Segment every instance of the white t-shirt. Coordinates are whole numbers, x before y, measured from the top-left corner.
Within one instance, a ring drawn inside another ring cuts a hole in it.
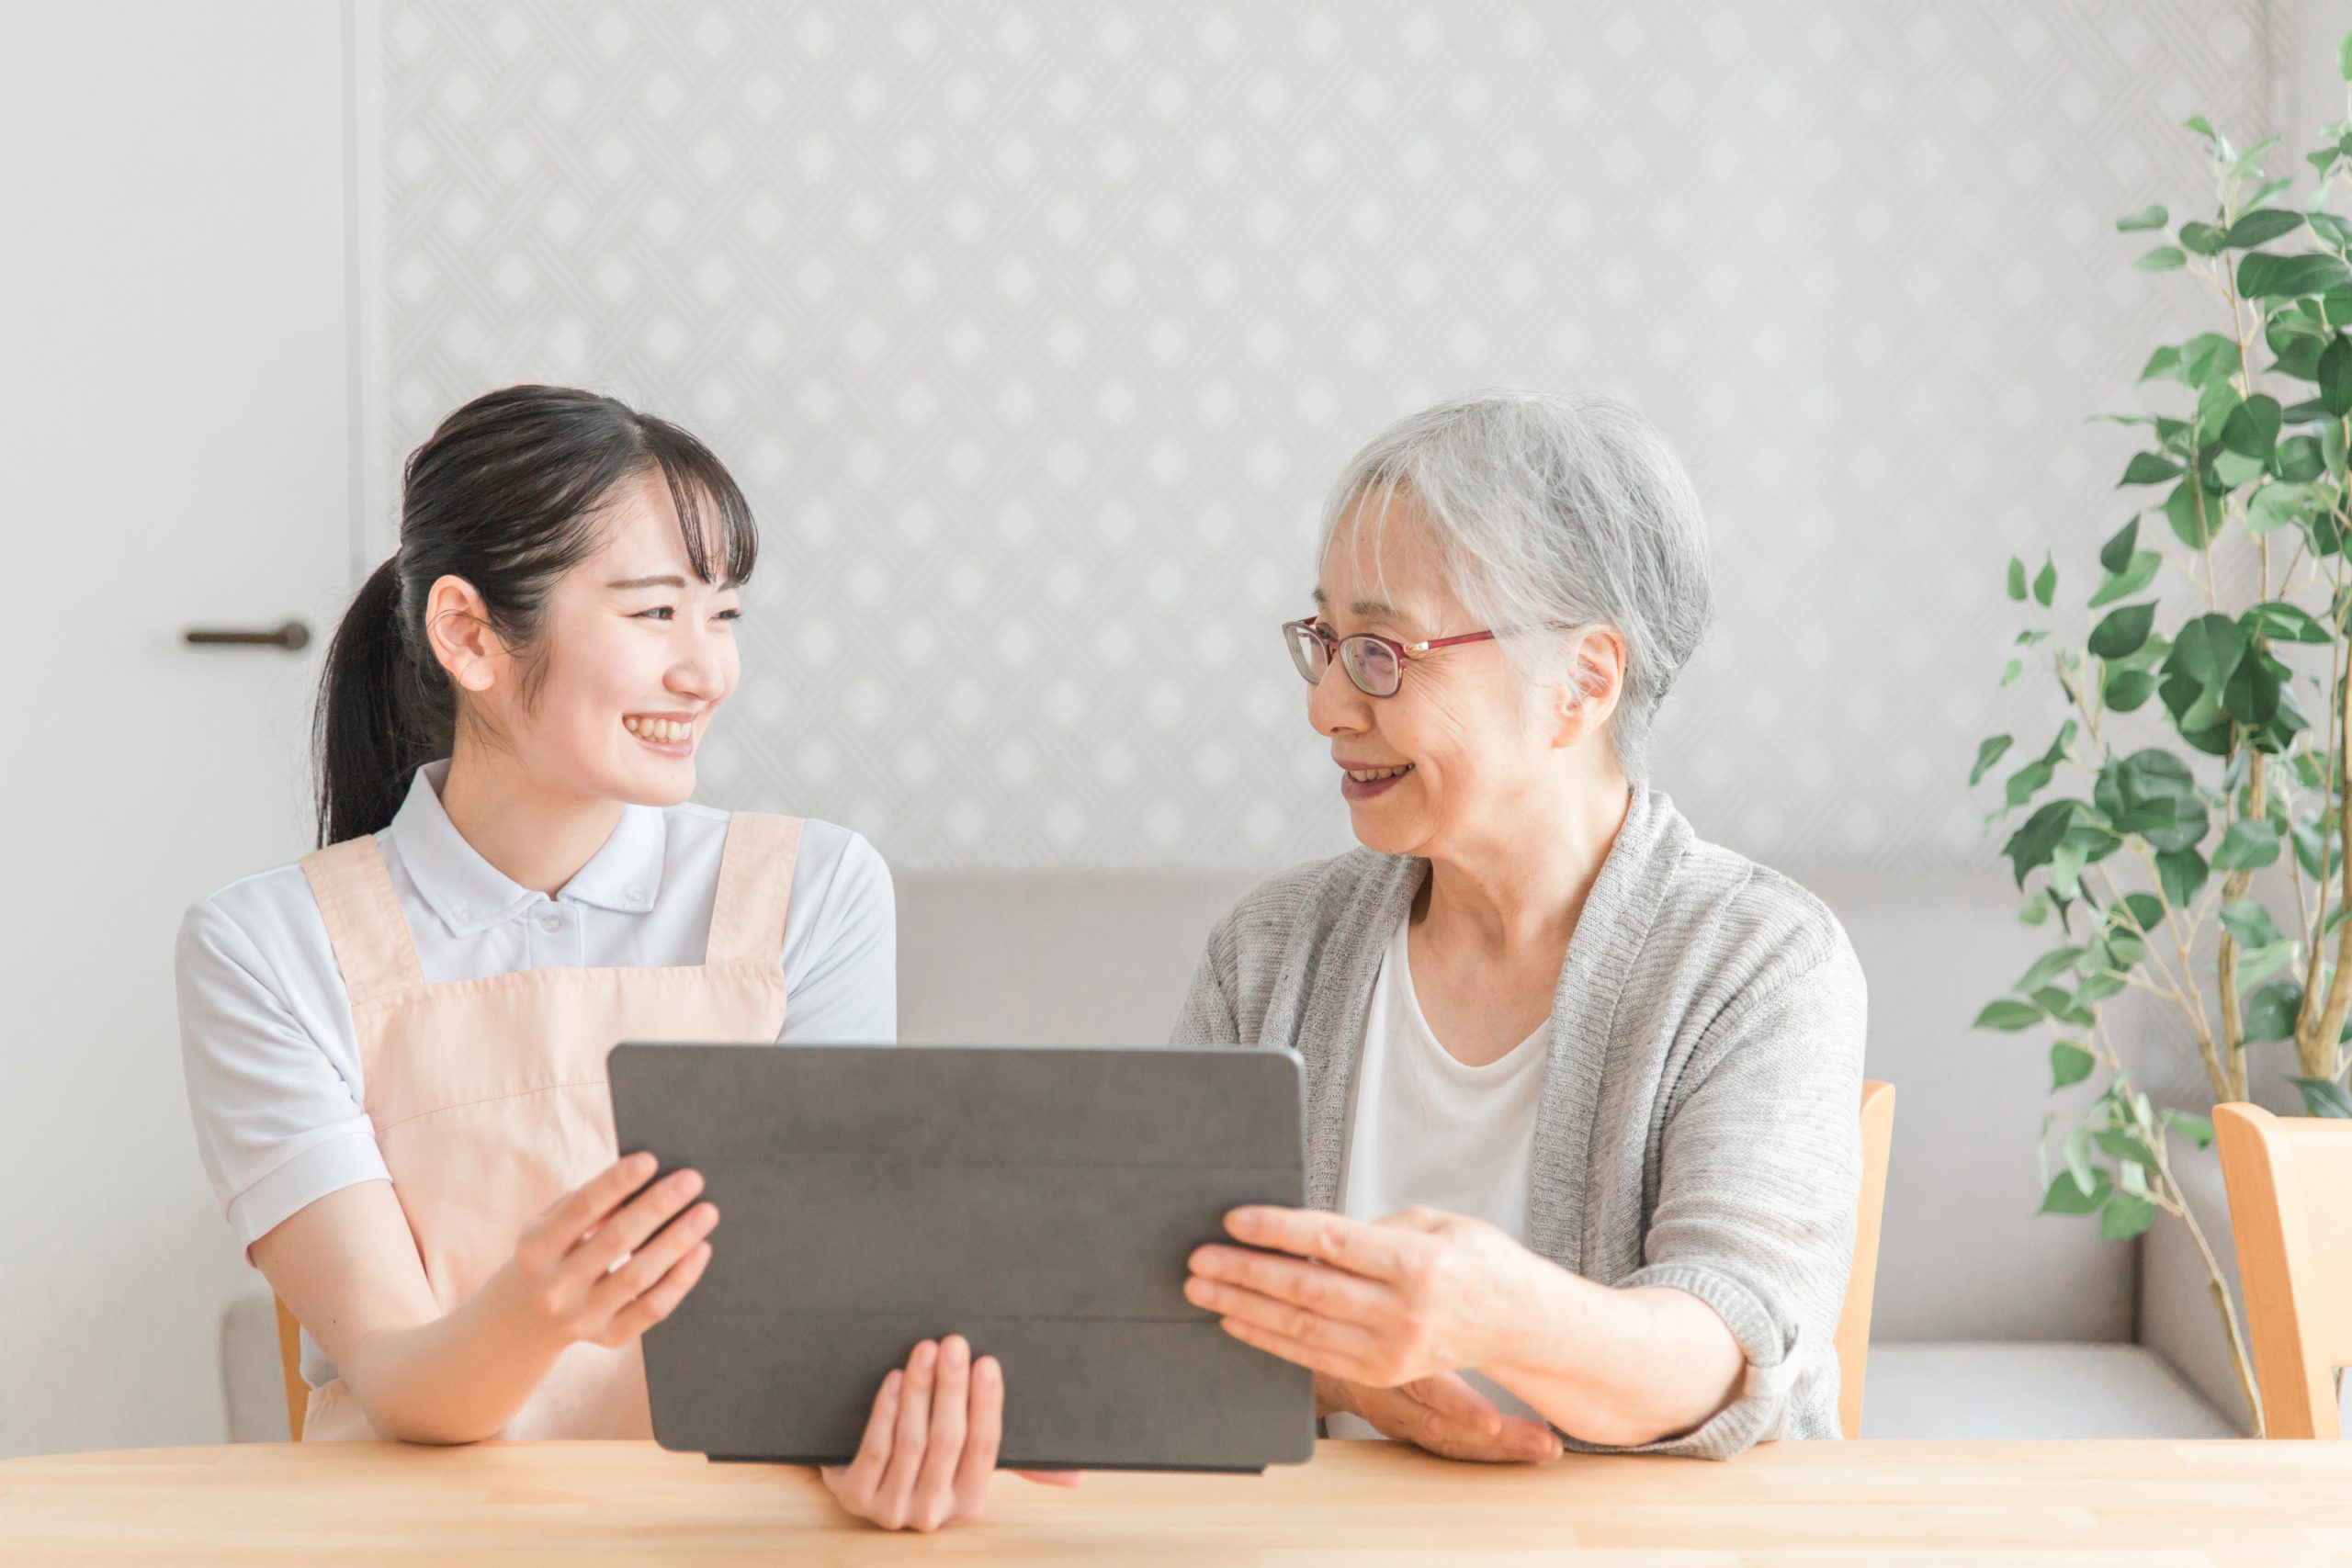
[[[1487,1066],[1470,1066],[1454,1058],[1430,1032],[1414,993],[1408,952],[1409,909],[1383,957],[1372,994],[1352,1093],[1353,1111],[1341,1186],[1340,1211],[1352,1219],[1374,1222],[1416,1204],[1485,1220],[1523,1244],[1527,1239],[1533,1137],[1548,1054],[1549,1021],[1504,1055]],[[1541,1417],[1516,1396],[1476,1372],[1463,1376],[1507,1414]],[[1384,1435],[1356,1416],[1336,1414],[1326,1420],[1330,1437],[1370,1438]]]
[[[188,909],[178,934],[175,966],[185,1076],[202,1164],[240,1241],[245,1247],[306,1205],[343,1187],[389,1177],[368,1113],[347,993],[311,886],[297,863],[239,880]],[[391,824],[376,837],[428,983],[464,981],[532,968],[678,965],[703,962],[729,813],[703,806],[627,807],[610,839],[553,898],[514,883],[481,856],[448,819],[439,798],[447,761],[422,769]],[[896,1037],[895,909],[889,874],[877,852],[857,833],[809,819],[800,837],[780,959],[788,985],[781,1043],[891,1043]]]

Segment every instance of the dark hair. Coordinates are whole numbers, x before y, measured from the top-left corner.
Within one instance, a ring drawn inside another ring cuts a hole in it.
[[[747,502],[721,462],[685,430],[610,398],[574,389],[524,384],[488,393],[453,412],[405,463],[400,547],[363,584],[334,635],[320,684],[313,735],[318,768],[318,837],[321,847],[379,830],[392,820],[418,768],[452,751],[458,717],[457,693],[431,649],[423,618],[430,589],[443,576],[461,577],[481,595],[492,630],[518,651],[535,645],[547,596],[560,576],[593,554],[600,542],[600,512],[618,486],[658,470],[673,500],[691,567],[703,581],[748,580],[756,558],[756,532]],[[715,508],[719,559],[714,560],[704,513]]]

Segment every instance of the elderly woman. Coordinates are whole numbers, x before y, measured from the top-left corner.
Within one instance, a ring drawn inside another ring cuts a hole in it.
[[[1838,1436],[1835,1329],[1849,1271],[1860,1168],[1857,1111],[1864,1032],[1864,977],[1831,912],[1791,880],[1700,839],[1666,796],[1645,787],[1645,747],[1660,702],[1707,625],[1711,578],[1702,517],[1689,479],[1654,426],[1611,400],[1496,391],[1444,403],[1380,434],[1349,465],[1327,509],[1314,616],[1283,626],[1362,849],[1277,874],[1248,894],[1214,929],[1173,1040],[1292,1047],[1306,1062],[1309,1210],[1237,1209],[1225,1244],[1197,1249],[1185,1291],[1239,1340],[1310,1368],[1330,1435],[1397,1438],[1464,1460],[1540,1460],[1571,1447],[1727,1457],[1761,1439]]]

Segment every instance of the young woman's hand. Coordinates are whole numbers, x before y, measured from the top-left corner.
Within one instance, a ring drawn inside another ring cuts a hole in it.
[[[583,1341],[617,1348],[669,1315],[702,1276],[712,1253],[707,1238],[719,1219],[716,1207],[707,1201],[687,1209],[703,1189],[702,1178],[693,1170],[673,1171],[631,1199],[659,1168],[653,1154],[629,1155],[561,1199],[526,1228],[500,1280],[512,1309],[545,1338],[565,1344]]]
[[[1556,1435],[1542,1422],[1506,1414],[1456,1373],[1441,1373],[1389,1388],[1376,1388],[1318,1373],[1314,1382],[1319,1412],[1355,1415],[1385,1436],[1452,1459],[1496,1463],[1544,1461],[1559,1457],[1563,1448]]]
[[[1004,1382],[1001,1364],[991,1356],[974,1360],[965,1338],[951,1335],[936,1344],[927,1340],[916,1346],[905,1368],[888,1373],[876,1400],[859,1450],[849,1463],[820,1469],[825,1485],[846,1511],[887,1529],[933,1531],[952,1521],[978,1518],[984,1506],[1001,1443]],[[1045,1484],[1076,1486],[1076,1472],[1021,1472],[1024,1479]]]

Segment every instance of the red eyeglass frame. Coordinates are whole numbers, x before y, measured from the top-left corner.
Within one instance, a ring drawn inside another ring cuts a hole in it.
[[[1314,637],[1324,647],[1327,668],[1336,661],[1361,693],[1376,699],[1393,696],[1400,690],[1408,656],[1455,645],[1490,639],[1497,635],[1492,629],[1409,643],[1371,633],[1358,633],[1340,637],[1320,626],[1317,616],[1282,624],[1284,634],[1302,633]],[[1345,644],[1357,641],[1369,642],[1387,649],[1395,658],[1397,672],[1397,687],[1388,692],[1377,692],[1364,686],[1353,668],[1340,653]],[[1302,678],[1315,681],[1302,671]]]

